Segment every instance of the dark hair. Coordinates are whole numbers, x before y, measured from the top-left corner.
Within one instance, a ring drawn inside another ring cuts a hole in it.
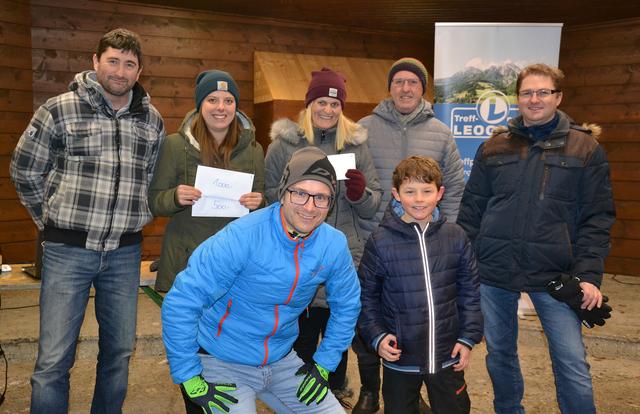
[[[213,137],[209,131],[201,112],[198,111],[191,125],[191,132],[200,145],[201,159],[203,165],[208,166],[229,169],[230,165],[231,153],[237,144],[241,130],[241,125],[236,114],[230,124],[224,140],[219,147],[217,146]]]
[[[401,161],[396,167],[393,172],[392,178],[393,186],[396,190],[400,191],[400,185],[406,180],[413,180],[425,183],[434,183],[439,191],[442,184],[442,173],[438,164],[433,158],[422,156],[411,156]]]
[[[552,67],[545,64],[539,63],[527,66],[518,74],[516,86],[516,93],[520,92],[520,87],[523,80],[528,76],[532,75],[545,76],[551,78],[555,90],[562,90],[562,83],[564,79],[564,73],[558,68]]]
[[[141,50],[140,37],[135,33],[123,28],[117,28],[103,35],[98,44],[96,51],[96,56],[100,59],[101,55],[110,47],[121,51],[130,52],[136,55],[140,69],[143,65],[143,58]]]

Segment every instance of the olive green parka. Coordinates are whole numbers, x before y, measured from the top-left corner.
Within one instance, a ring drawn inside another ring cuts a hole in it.
[[[167,136],[161,148],[155,172],[149,191],[149,205],[153,215],[171,217],[166,226],[156,280],[155,289],[164,293],[170,289],[177,274],[186,267],[188,259],[195,248],[206,239],[216,233],[235,218],[221,217],[191,217],[191,206],[179,206],[176,200],[176,188],[181,184],[194,186],[197,166],[201,164],[201,156],[198,143],[190,133],[190,127],[196,111],[191,111],[186,116],[178,132]],[[255,129],[251,121],[244,113],[237,111],[236,115],[241,126],[242,131],[238,138],[238,142],[231,155],[230,170],[255,174],[252,191],[264,193],[264,155],[262,147],[255,139]]]

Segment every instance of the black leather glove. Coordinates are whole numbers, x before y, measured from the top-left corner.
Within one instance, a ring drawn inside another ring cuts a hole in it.
[[[186,381],[181,384],[184,390],[191,401],[202,408],[205,414],[214,414],[214,409],[227,413],[230,410],[226,404],[234,404],[238,402],[236,398],[225,392],[236,390],[236,384],[218,383],[208,383],[201,375],[197,375]]]
[[[609,298],[603,295],[603,302],[600,308],[596,307],[590,310],[581,308],[583,296],[582,290],[579,284],[581,279],[568,274],[562,273],[557,279],[552,281],[547,285],[547,289],[551,296],[560,301],[567,303],[574,311],[585,326],[592,329],[594,325],[604,326],[605,320],[611,318],[612,307],[607,304]]]
[[[299,386],[296,395],[300,401],[309,406],[314,400],[318,405],[324,400],[329,390],[329,385],[328,378],[330,372],[314,362],[310,362],[305,364],[296,372],[295,376],[306,374]]]
[[[583,324],[591,329],[594,325],[603,326],[605,323],[605,319],[609,319],[611,316],[612,307],[606,303],[610,299],[604,294],[601,307],[595,307],[590,310],[583,309],[582,312]]]

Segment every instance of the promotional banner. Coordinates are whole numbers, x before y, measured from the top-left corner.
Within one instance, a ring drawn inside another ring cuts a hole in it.
[[[521,69],[530,64],[543,63],[553,66],[558,66],[562,24],[502,23],[436,23],[435,30],[434,80],[435,86],[434,112],[436,116],[450,128],[455,139],[465,167],[465,181],[469,177],[475,153],[481,142],[489,137],[494,129],[518,114],[516,83],[517,76]]]

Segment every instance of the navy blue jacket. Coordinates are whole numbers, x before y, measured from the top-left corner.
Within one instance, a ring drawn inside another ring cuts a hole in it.
[[[472,247],[463,230],[455,224],[445,222],[445,217],[429,224],[424,231],[415,223],[404,223],[390,205],[379,227],[375,229],[366,243],[358,274],[360,279],[362,310],[357,325],[365,342],[371,344],[383,334],[390,333],[395,335],[403,355],[392,365],[425,373],[433,373],[439,371],[443,362],[448,360],[457,340],[471,347],[482,339],[483,320],[480,308],[479,277]]]
[[[559,121],[554,131],[544,140],[534,140],[523,126],[521,117],[511,119],[508,132],[498,133],[481,145],[477,152],[469,180],[464,191],[457,223],[464,228],[474,245],[482,283],[513,291],[544,291],[547,284],[562,272],[576,275],[582,280],[600,286],[604,265],[610,246],[610,229],[616,219],[607,160],[604,151],[589,129],[574,125],[567,115],[558,110]]]

